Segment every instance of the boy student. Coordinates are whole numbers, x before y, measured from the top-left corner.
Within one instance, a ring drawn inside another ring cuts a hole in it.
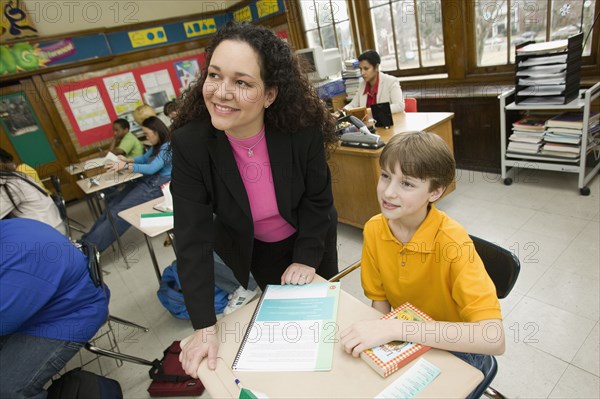
[[[128,158],[135,158],[144,154],[144,149],[143,145],[134,134],[129,131],[130,125],[127,120],[120,118],[113,121],[113,127],[114,137],[111,143],[108,151],[112,152],[116,155],[122,155]]]
[[[371,306],[384,314],[406,302],[410,302],[433,318],[433,322],[406,321],[398,319],[360,321],[341,332],[341,342],[346,352],[356,357],[366,349],[395,340],[408,341],[450,351],[473,366],[483,370],[485,355],[501,355],[504,351],[504,333],[500,308],[494,285],[487,273],[470,237],[461,225],[436,208],[433,202],[440,198],[446,188],[453,180],[455,173],[455,161],[446,143],[436,134],[424,132],[409,132],[393,136],[384,149],[380,158],[381,173],[377,188],[377,195],[382,213],[370,219],[364,227],[364,242],[361,265],[361,281],[366,296],[373,301]]]

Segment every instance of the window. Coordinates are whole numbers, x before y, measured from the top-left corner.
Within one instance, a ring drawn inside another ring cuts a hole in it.
[[[441,66],[445,65],[443,29],[441,6],[441,0],[369,0],[369,8],[376,49],[382,58],[381,69],[387,71],[392,71]]]
[[[585,40],[594,21],[595,0],[520,0],[507,0],[501,1],[478,1],[474,3],[475,11],[475,48],[477,60],[477,66],[486,66],[514,63],[515,46],[528,40],[544,41],[564,39],[583,30]],[[591,52],[591,34],[583,49],[583,56],[589,56]]]
[[[332,48],[337,47],[341,53],[342,59],[351,59],[356,57],[354,42],[353,42],[347,3],[346,0],[301,0],[299,2],[306,35],[309,47],[320,46],[323,48]]]

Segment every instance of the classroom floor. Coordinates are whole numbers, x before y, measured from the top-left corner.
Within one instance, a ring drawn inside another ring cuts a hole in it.
[[[507,299],[501,300],[506,334],[506,353],[498,358],[499,370],[492,386],[508,397],[535,398],[600,398],[600,334],[599,330],[600,300],[600,178],[596,177],[590,184],[591,196],[579,196],[576,174],[532,170],[520,171],[511,187],[504,186],[498,175],[458,170],[456,191],[440,201],[439,207],[464,225],[470,233],[508,248],[520,257],[521,272],[515,287]],[[111,291],[110,314],[141,323],[151,329],[148,333],[115,324],[121,352],[150,359],[160,358],[164,349],[174,340],[181,339],[192,333],[190,322],[172,317],[160,304],[156,295],[158,285],[143,236],[138,230],[131,229],[123,236],[131,266],[130,270],[110,247],[102,256],[102,263],[109,274],[104,278]],[[121,383],[125,398],[148,398],[148,367],[130,363],[117,367],[114,361],[102,357],[103,371]],[[340,269],[360,259],[362,230],[340,224],[338,231]],[[175,258],[171,247],[163,247],[164,235],[153,240],[159,264],[164,268]],[[90,226],[92,221],[86,205],[83,201],[68,205],[69,216]],[[342,279],[342,288],[367,303],[360,286],[359,272]],[[98,362],[92,362],[87,368],[98,372]]]

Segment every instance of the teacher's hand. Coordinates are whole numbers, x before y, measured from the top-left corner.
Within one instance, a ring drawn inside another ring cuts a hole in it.
[[[188,339],[181,343],[181,352],[179,357],[183,370],[189,375],[194,378],[198,378],[197,371],[202,360],[208,356],[208,366],[209,370],[215,370],[216,366],[219,343],[216,324],[212,326],[198,330]]]
[[[301,285],[307,284],[312,282],[314,278],[316,272],[315,268],[299,263],[293,263],[287,267],[281,278],[281,283],[282,285],[286,284]]]

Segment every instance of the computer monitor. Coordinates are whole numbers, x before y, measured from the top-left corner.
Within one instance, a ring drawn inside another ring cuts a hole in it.
[[[381,127],[388,128],[393,125],[393,118],[389,102],[385,102],[383,103],[378,103],[371,106],[372,117],[376,120],[375,127]]]
[[[150,93],[144,93],[144,97],[147,104],[154,108],[157,113],[162,112],[164,104],[170,100],[166,90],[159,91]]]
[[[321,47],[318,46],[314,47],[295,51],[305,69],[304,70],[308,75],[309,80],[314,81],[321,81],[339,74],[342,70],[342,64],[340,52],[337,48],[322,49]]]

